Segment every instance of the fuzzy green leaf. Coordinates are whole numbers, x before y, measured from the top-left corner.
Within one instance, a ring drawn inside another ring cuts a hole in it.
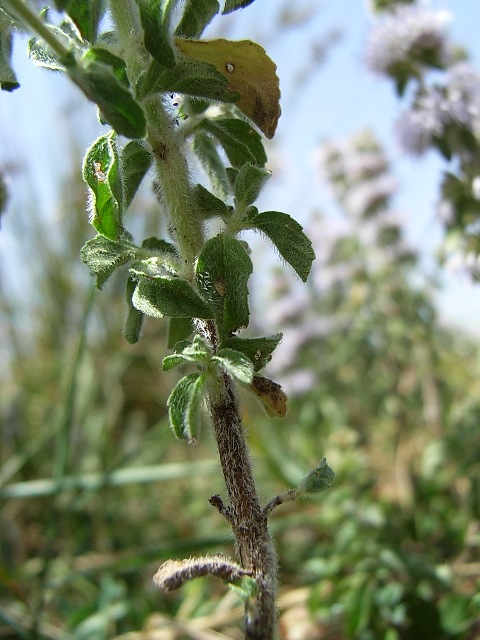
[[[127,281],[126,290],[127,314],[125,321],[123,333],[126,340],[131,344],[135,344],[140,340],[145,316],[133,306],[132,299],[133,294],[136,287],[136,281],[130,276]]]
[[[143,142],[137,141],[130,141],[124,148],[122,152],[122,163],[124,182],[124,203],[125,209],[128,209],[143,179],[151,166],[152,159],[150,154]]]
[[[224,8],[222,12],[224,15],[232,12],[238,9],[243,8],[248,6],[254,2],[254,0],[226,0]]]
[[[99,109],[102,120],[109,123],[117,133],[129,138],[143,138],[146,133],[146,119],[143,111],[130,92],[117,78],[111,66],[99,62],[86,60],[83,66],[72,65],[67,68],[68,75],[90,100],[96,103]]]
[[[226,348],[238,351],[244,354],[253,364],[255,371],[261,370],[271,360],[272,354],[282,338],[282,333],[277,333],[270,336],[250,338],[240,338],[236,336],[228,338],[221,343],[219,349],[222,350]]]
[[[180,317],[208,319],[213,317],[213,310],[195,292],[188,282],[179,278],[163,276],[153,278],[141,276],[132,299],[133,304],[138,310],[147,315],[158,318],[165,317]]]
[[[189,338],[193,331],[193,326],[192,319],[188,318],[171,318],[169,324],[169,330],[167,344],[168,348],[173,349],[177,343],[178,343]]]
[[[144,75],[140,78],[137,88],[137,97],[142,98],[153,93],[178,93],[196,97],[231,103],[236,101],[239,97],[238,93],[228,91],[228,81],[214,66],[207,63],[186,59],[181,59],[176,64],[174,68],[170,69],[160,64],[154,60]]]
[[[90,188],[92,199],[92,213],[90,222],[98,232],[110,239],[115,241],[119,239],[123,228],[122,224],[123,206],[123,189],[119,158],[116,142],[116,137],[112,131],[95,141],[88,150],[83,163],[83,178]]]
[[[260,135],[246,122],[240,119],[224,118],[220,118],[212,120],[205,118],[199,123],[197,127],[209,133],[215,137],[224,149],[230,162],[234,167],[241,168],[245,163],[249,163],[263,167],[267,159]]]
[[[230,216],[230,209],[224,202],[198,183],[194,190],[194,194],[196,206],[196,213],[202,218],[206,219],[214,217],[219,217],[225,220]]]
[[[126,64],[122,57],[117,56],[107,49],[100,47],[92,47],[86,51],[83,56],[83,63],[88,65],[96,62],[110,67],[117,80],[127,88],[129,84],[126,68]]]
[[[271,176],[271,172],[246,162],[241,168],[235,182],[235,199],[237,206],[241,206],[245,207],[253,203],[257,198],[266,182]]]
[[[196,441],[199,420],[203,388],[205,379],[203,375],[199,373],[192,373],[182,378],[173,389],[167,401],[170,425],[175,435],[179,439],[186,439],[193,445]]]
[[[227,176],[225,167],[221,157],[217,150],[217,146],[209,135],[197,131],[194,136],[193,141],[193,150],[200,162],[214,189],[223,196],[226,197],[232,190]]]
[[[310,239],[304,234],[302,226],[286,213],[272,211],[260,213],[249,221],[248,227],[257,229],[267,236],[275,246],[282,257],[296,272],[303,281],[307,279],[315,256]]]
[[[203,296],[214,309],[221,341],[240,328],[248,326],[249,318],[248,293],[248,279],[254,267],[243,243],[236,239],[222,233],[206,242],[198,258],[196,266],[196,281]]]
[[[306,477],[302,481],[298,488],[299,492],[308,494],[320,492],[327,490],[333,482],[335,477],[335,473],[328,465],[325,457],[323,457],[318,467],[308,473]]]
[[[164,254],[175,256],[177,255],[174,245],[167,241],[155,237],[151,237],[146,239],[142,242],[142,247],[159,255]]]
[[[166,371],[181,364],[188,362],[206,365],[210,354],[210,351],[205,342],[199,335],[195,335],[192,343],[189,342],[181,351],[167,356],[163,359],[162,366],[162,370]]]
[[[219,12],[219,5],[218,0],[187,0],[182,18],[175,32],[175,35],[188,38],[198,39],[201,35],[206,27],[211,21],[215,15]]]
[[[139,7],[141,20],[144,33],[144,43],[147,50],[156,61],[165,67],[172,68],[175,64],[175,56],[170,37],[170,22],[177,0],[136,0]]]
[[[216,355],[210,360],[216,363],[225,370],[228,374],[245,384],[252,384],[254,372],[254,365],[248,357],[242,353],[233,349],[227,348],[223,348],[218,351]]]
[[[10,92],[18,88],[20,85],[17,80],[16,76],[11,66],[12,44],[13,39],[11,30],[6,27],[0,29],[0,86],[1,90],[8,91]]]
[[[97,235],[96,237],[86,242],[81,251],[81,256],[83,261],[90,269],[91,274],[96,276],[96,287],[100,289],[116,268],[136,258],[138,253],[138,247],[122,237],[119,241],[113,241],[102,235]]]
[[[94,43],[97,37],[99,23],[105,14],[106,4],[105,0],[69,0],[66,4],[66,11],[78,29],[83,39],[88,41]]]

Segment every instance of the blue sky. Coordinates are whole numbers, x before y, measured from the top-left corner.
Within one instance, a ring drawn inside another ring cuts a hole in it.
[[[369,30],[369,18],[361,0],[299,0],[294,3],[295,11],[312,10],[310,18],[298,26],[281,31],[277,29],[278,8],[293,4],[276,0],[257,0],[252,6],[231,16],[219,18],[207,35],[213,36],[220,25],[230,39],[249,38],[260,42],[277,64],[282,88],[282,115],[272,151],[278,167],[278,178],[272,180],[263,197],[262,208],[287,211],[305,223],[313,210],[326,212],[334,210],[333,200],[319,176],[313,157],[319,142],[327,137],[344,138],[363,128],[373,129],[393,159],[393,170],[401,185],[395,205],[406,221],[407,237],[414,246],[421,249],[427,266],[431,265],[431,256],[441,237],[434,215],[442,164],[433,153],[419,160],[402,157],[394,144],[392,124],[401,107],[390,83],[371,74],[362,62],[363,46]],[[0,95],[0,165],[20,164],[25,171],[15,174],[16,183],[12,184],[11,212],[22,202],[14,193],[18,186],[25,186],[38,196],[38,205],[45,216],[53,216],[56,199],[55,185],[61,175],[68,173],[71,153],[68,129],[74,128],[79,146],[86,148],[103,130],[96,121],[95,109],[61,76],[36,68],[26,59],[24,41],[15,47],[15,66],[23,87],[13,93]],[[475,331],[480,307],[479,287],[462,280],[450,278],[439,301],[445,317]],[[480,21],[480,3],[476,0],[431,2],[436,7],[451,9],[454,19],[450,28],[454,39],[467,46],[475,63],[480,66],[480,41],[477,34]],[[1,254],[14,261],[19,251],[13,240],[14,219],[12,213],[3,217],[0,238]],[[340,33],[340,40],[331,47],[322,63],[312,62],[312,49],[333,32]],[[306,82],[296,83],[300,71],[305,71]],[[86,223],[86,238],[90,234]],[[82,161],[78,158],[78,171]]]

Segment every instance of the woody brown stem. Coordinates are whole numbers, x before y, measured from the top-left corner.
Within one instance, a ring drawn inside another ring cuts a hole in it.
[[[245,640],[271,640],[275,637],[276,619],[275,603],[277,576],[277,560],[272,539],[268,530],[266,514],[262,511],[256,490],[244,427],[241,420],[238,403],[231,378],[225,374],[210,395],[210,407],[221,464],[230,503],[229,517],[242,567],[257,580],[257,594],[246,606]]]

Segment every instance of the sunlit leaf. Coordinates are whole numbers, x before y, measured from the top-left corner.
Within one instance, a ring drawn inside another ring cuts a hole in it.
[[[275,132],[280,115],[280,88],[275,65],[260,45],[249,40],[231,41],[224,39],[205,41],[176,38],[175,43],[186,57],[211,64],[228,80],[228,89],[233,92],[238,92],[241,96],[236,105],[244,114],[253,121],[268,138],[272,138]]]
[[[154,278],[146,277],[141,277],[138,283],[132,299],[134,305],[138,310],[147,315],[158,318],[165,317],[209,318],[213,318],[213,311],[195,292],[188,282],[179,278],[162,276]]]
[[[236,239],[222,233],[206,242],[198,258],[196,266],[196,278],[199,289],[203,296],[214,309],[220,337],[222,340],[240,328],[248,326],[249,318],[248,293],[248,281],[253,269],[252,263],[243,243]]]
[[[180,439],[187,439],[192,445],[196,442],[204,381],[205,379],[203,375],[199,373],[192,373],[182,378],[173,389],[167,401],[170,425],[176,437]]]
[[[114,133],[110,132],[95,141],[87,152],[83,165],[83,177],[90,188],[92,201],[91,223],[97,231],[111,240],[117,241],[122,231],[123,197],[123,189],[119,157]]]
[[[218,351],[216,355],[210,360],[217,364],[225,370],[230,375],[239,381],[245,384],[251,384],[253,380],[254,367],[249,358],[242,353],[233,349],[227,348],[223,348]]]
[[[282,257],[296,272],[303,281],[307,280],[315,255],[310,239],[304,234],[302,226],[286,213],[271,211],[257,214],[254,218],[249,221],[248,228],[255,228],[259,230],[269,238],[275,246]]]
[[[113,241],[103,235],[97,235],[96,237],[86,242],[81,251],[82,260],[86,263],[90,270],[91,274],[96,276],[96,285],[99,290],[113,272],[120,266],[136,258],[138,253],[138,247],[122,237],[119,241]]]

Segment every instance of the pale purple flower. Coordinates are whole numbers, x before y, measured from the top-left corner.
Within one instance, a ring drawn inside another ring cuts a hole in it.
[[[474,130],[478,129],[480,118],[480,73],[468,63],[463,62],[455,65],[450,68],[447,73],[446,92],[449,105],[449,109],[452,121],[458,122]]]
[[[401,147],[406,151],[415,155],[420,155],[428,149],[432,142],[433,138],[442,136],[446,126],[451,120],[451,115],[450,105],[443,91],[437,87],[431,87],[418,98],[413,108],[404,112],[396,122],[397,137]]]
[[[428,53],[429,57],[433,57],[440,62],[446,62],[448,58],[448,48],[446,36],[446,28],[451,20],[450,12],[443,10],[435,10],[415,5],[400,5],[380,20],[372,30],[368,39],[366,47],[365,60],[371,70],[378,73],[390,75],[398,67],[415,61],[424,53]]]
[[[442,137],[448,124],[464,127],[470,130],[475,134],[480,134],[480,75],[469,63],[460,63],[451,67],[446,74],[446,82],[444,87],[435,86],[426,88],[421,95],[417,98],[413,107],[401,115],[396,124],[398,139],[401,147],[406,151],[420,156],[432,143],[433,139]]]

